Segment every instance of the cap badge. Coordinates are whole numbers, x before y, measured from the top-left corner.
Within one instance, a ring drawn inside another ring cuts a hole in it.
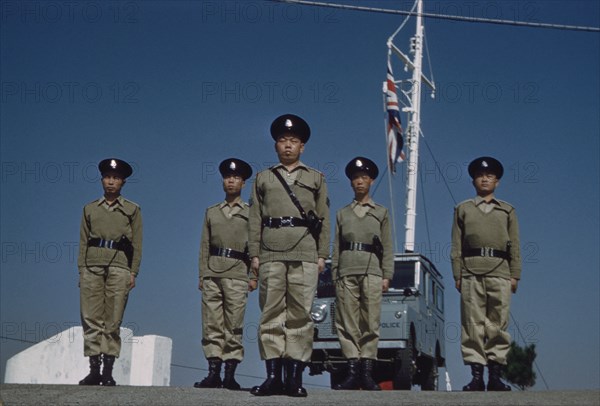
[[[114,169],[116,169],[117,165],[117,163],[113,158],[110,163],[110,167]]]
[[[286,128],[291,128],[293,125],[292,121],[290,119],[286,119],[285,124],[284,124]]]
[[[356,167],[362,168],[361,167],[363,166],[363,162],[359,159],[357,159],[356,162]]]
[[[481,167],[487,168],[489,165],[486,161],[482,161],[481,165],[483,166]]]
[[[235,162],[232,161],[229,166],[229,169],[234,170],[236,169],[236,165]]]

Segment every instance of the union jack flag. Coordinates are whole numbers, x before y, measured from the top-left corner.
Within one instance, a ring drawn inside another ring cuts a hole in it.
[[[400,116],[400,112],[392,70],[390,62],[388,60],[387,75],[386,108],[387,112],[387,143],[389,164],[392,174],[396,172],[395,166],[396,162],[403,162],[405,159],[405,155],[403,149],[404,142]]]

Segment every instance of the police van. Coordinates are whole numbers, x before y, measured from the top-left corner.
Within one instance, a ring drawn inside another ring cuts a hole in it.
[[[410,390],[413,385],[419,385],[422,390],[438,390],[438,367],[445,367],[444,318],[444,287],[441,275],[432,262],[424,256],[417,253],[394,254],[394,275],[388,292],[382,294],[380,336],[378,347],[378,358],[373,373],[374,380],[381,384],[387,382],[396,390]],[[328,261],[324,272],[320,275],[316,298],[314,299],[311,314],[314,324],[314,339],[312,357],[309,365],[311,375],[321,374],[325,371],[329,373],[332,388],[343,381],[347,374],[347,362],[342,353],[335,326],[336,308],[335,286],[331,276],[331,265]]]

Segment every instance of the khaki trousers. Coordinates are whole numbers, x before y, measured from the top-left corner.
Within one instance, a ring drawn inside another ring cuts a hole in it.
[[[360,358],[377,359],[377,348],[379,339],[382,292],[382,277],[374,275],[350,275],[338,279],[336,286],[336,318],[335,323],[342,351],[346,358]]]
[[[229,278],[210,278],[203,278],[202,303],[202,329],[203,333],[202,344],[204,353],[206,358],[219,358],[223,360],[233,359],[241,362],[245,354],[242,342],[244,316],[248,297],[248,282],[242,280]]]
[[[461,321],[462,327],[461,342],[462,354],[465,364],[476,363],[486,365],[491,360],[504,365],[506,364],[506,358],[510,345],[510,336],[507,330],[509,322],[509,312],[511,296],[511,287],[510,280],[504,278],[470,275],[461,277]]]
[[[314,329],[310,313],[318,281],[318,268],[316,263],[296,261],[275,261],[262,264],[259,273],[260,290],[259,295],[259,304],[262,312],[259,329],[259,347],[261,358],[265,360],[282,357],[307,362],[311,359]]]
[[[118,357],[121,349],[120,328],[130,289],[130,273],[128,269],[110,266],[106,267],[93,266],[82,269],[80,276],[80,304],[84,341],[84,356],[97,355],[101,353]]]

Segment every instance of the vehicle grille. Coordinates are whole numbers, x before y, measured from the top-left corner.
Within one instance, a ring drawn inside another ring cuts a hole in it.
[[[335,337],[337,337],[337,332],[335,320],[336,308],[336,301],[333,301],[330,307],[330,315],[331,325],[329,329],[331,335]]]
[[[323,340],[337,340],[337,331],[335,323],[336,304],[335,300],[329,303],[328,310],[328,315],[323,322],[315,324],[315,327],[318,331],[316,338]]]

